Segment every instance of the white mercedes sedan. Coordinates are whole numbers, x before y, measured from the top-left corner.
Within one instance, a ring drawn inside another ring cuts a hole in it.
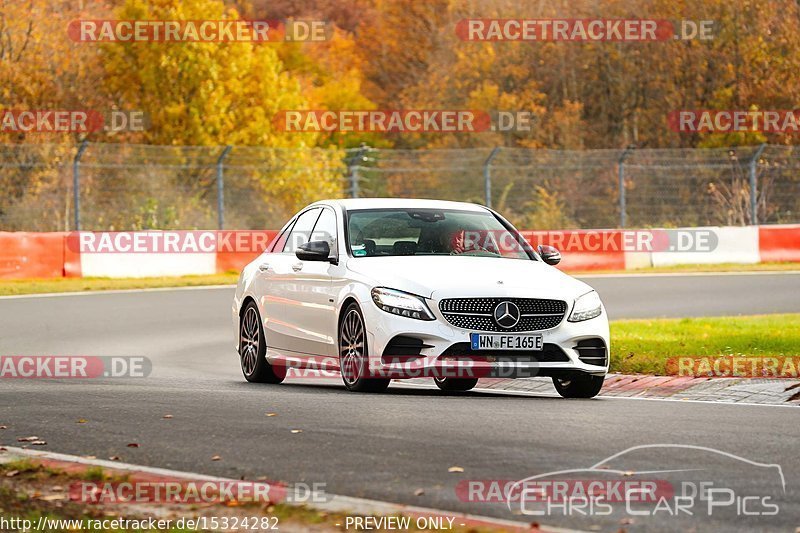
[[[262,255],[245,267],[240,276],[231,311],[243,376],[250,382],[280,383],[291,371],[313,370],[339,373],[348,391],[382,391],[395,379],[430,377],[442,391],[465,391],[474,387],[480,378],[551,377],[558,392],[567,398],[590,398],[599,393],[609,365],[609,331],[606,310],[594,289],[551,266],[560,261],[559,251],[543,245],[534,250],[509,222],[491,209],[475,204],[428,200],[394,199],[350,199],[317,202],[303,209],[287,223]]]

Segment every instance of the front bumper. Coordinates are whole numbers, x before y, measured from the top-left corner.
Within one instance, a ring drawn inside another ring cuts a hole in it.
[[[380,310],[371,302],[365,302],[362,306],[367,325],[371,368],[397,379],[425,376],[455,376],[452,372],[461,372],[459,376],[471,376],[462,365],[474,370],[476,377],[514,377],[557,376],[576,371],[602,376],[608,372],[610,345],[608,322],[605,308],[599,317],[581,322],[568,322],[566,317],[555,327],[547,330],[526,332],[516,332],[512,334],[542,334],[545,349],[541,352],[473,352],[469,349],[470,333],[499,333],[495,332],[482,332],[455,327],[446,320],[438,308],[438,302],[432,301],[429,306],[437,320],[424,321],[394,315]],[[576,349],[579,342],[590,339],[602,339],[606,349],[605,365],[588,364],[580,359],[581,353]],[[423,347],[412,350],[413,354],[399,353],[395,347],[397,337],[419,339]]]

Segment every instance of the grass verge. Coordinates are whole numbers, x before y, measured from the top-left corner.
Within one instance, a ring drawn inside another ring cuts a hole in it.
[[[622,320],[610,322],[612,347],[611,372],[660,374],[665,374],[665,364],[668,358],[683,356],[742,356],[753,357],[776,356],[800,356],[800,313],[750,316],[698,318]]]
[[[11,295],[112,290],[199,286],[235,284],[238,279],[238,272],[226,272],[228,273],[213,275],[137,278],[66,278],[46,279],[0,280],[0,296]]]
[[[0,516],[7,521],[14,520],[13,530],[23,530],[20,520],[26,520],[30,530],[42,519],[47,531],[68,532],[79,530],[90,530],[85,527],[107,519],[101,531],[110,532],[133,531],[196,531],[199,523],[212,524],[204,531],[224,531],[223,524],[229,524],[227,530],[264,530],[260,527],[244,526],[244,523],[263,525],[262,518],[271,517],[266,523],[281,530],[302,533],[334,533],[345,530],[346,518],[360,515],[321,511],[310,506],[284,503],[250,503],[231,501],[220,503],[181,504],[171,503],[140,503],[133,505],[118,503],[84,503],[72,500],[70,494],[81,494],[70,490],[71,484],[86,481],[110,483],[121,481],[151,483],[170,479],[156,479],[150,476],[140,478],[127,472],[102,470],[98,467],[85,467],[65,462],[66,467],[44,465],[35,459],[2,457],[3,452],[0,448]],[[501,533],[509,530],[503,527],[462,525],[455,523],[449,531],[456,533]],[[407,517],[409,527],[402,530],[413,532],[441,532],[441,528],[421,528],[412,517]],[[169,520],[162,529],[148,529],[146,525],[149,517],[161,520]],[[124,519],[128,528],[116,526],[109,519]],[[389,532],[397,528],[367,528],[377,532]],[[142,527],[128,525],[134,522],[142,522]],[[188,526],[189,520],[193,520],[196,526]],[[100,531],[99,527],[90,527],[95,531]],[[404,515],[390,515],[399,518]]]

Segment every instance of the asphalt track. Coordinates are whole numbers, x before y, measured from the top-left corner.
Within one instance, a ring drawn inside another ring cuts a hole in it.
[[[0,434],[0,444],[17,445],[16,438],[35,434],[47,441],[46,450],[105,458],[119,455],[125,462],[238,478],[324,483],[331,493],[514,519],[504,504],[462,501],[454,489],[461,480],[514,480],[563,469],[584,468],[635,445],[663,443],[712,447],[755,462],[781,465],[787,492],[776,492],[775,476],[736,459],[726,462],[695,450],[626,454],[623,471],[676,469],[706,472],[708,480],[736,487],[736,494],[772,494],[781,509],[777,516],[740,518],[723,513],[677,519],[661,512],[657,518],[638,517],[623,526],[630,530],[794,530],[800,523],[800,466],[796,454],[800,431],[796,408],[600,398],[569,401],[544,396],[534,397],[482,392],[446,395],[437,390],[393,385],[385,395],[348,394],[335,380],[291,380],[280,386],[253,385],[243,382],[233,348],[229,322],[231,288],[218,288],[0,299],[0,355],[145,355],[153,362],[153,373],[147,378],[80,380],[2,380],[0,387]],[[800,312],[800,274],[766,275],[611,277],[586,279],[601,292],[611,318]],[[548,525],[615,531],[621,526],[620,515],[584,517],[554,511],[548,516],[522,518]],[[465,473],[447,473],[450,466],[461,466]]]

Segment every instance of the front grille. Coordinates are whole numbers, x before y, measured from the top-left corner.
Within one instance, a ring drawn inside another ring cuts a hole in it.
[[[541,351],[496,350],[472,350],[470,343],[466,342],[453,344],[445,350],[440,357],[458,357],[471,358],[492,357],[500,360],[504,360],[540,362],[569,362],[569,358],[558,345],[550,343],[545,343]]]
[[[439,305],[440,310],[449,323],[460,328],[478,331],[495,331],[512,332],[545,330],[556,327],[563,319],[567,310],[567,302],[560,300],[524,298],[453,298],[442,300]],[[492,314],[497,305],[506,301],[514,303],[520,310],[521,314],[519,322],[512,328],[502,328],[494,320]]]
[[[579,353],[579,359],[587,365],[606,366],[607,362],[607,350],[604,342],[600,337],[580,340],[574,348]]]

